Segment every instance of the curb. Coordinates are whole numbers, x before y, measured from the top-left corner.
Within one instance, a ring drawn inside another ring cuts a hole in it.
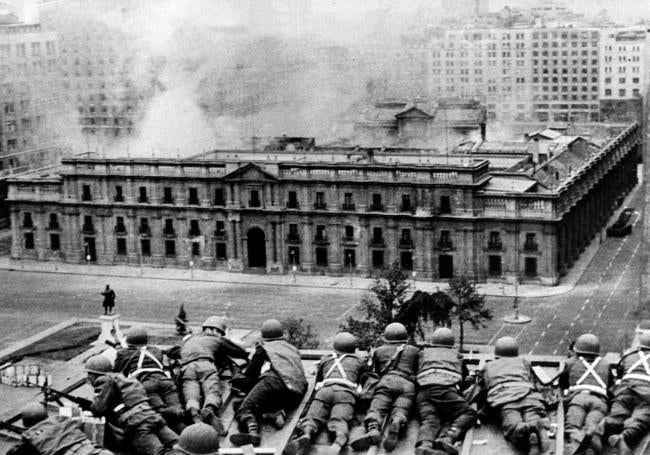
[[[0,351],[0,363],[3,362],[7,358],[12,356],[16,352],[28,346],[44,339],[79,322],[81,320],[77,318],[70,318],[46,329],[30,337],[21,340]]]

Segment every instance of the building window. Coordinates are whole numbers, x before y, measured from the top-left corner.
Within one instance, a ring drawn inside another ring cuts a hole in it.
[[[619,89],[619,96],[621,97],[625,97],[626,95],[626,90],[624,89]]]
[[[345,225],[344,228],[344,232],[345,240],[350,241],[352,241],[354,238],[354,227],[351,225]]]
[[[353,249],[344,249],[344,266],[349,269],[351,270],[351,269],[356,267],[356,251]]]
[[[538,273],[537,268],[537,258],[533,257],[526,257],[525,260],[525,275],[528,277],[533,277],[537,276]]]
[[[439,265],[438,263],[439,268],[438,272],[439,278],[444,279],[449,279],[453,277],[453,267],[454,269],[453,260],[453,256],[449,255],[439,255]]]
[[[384,251],[382,250],[372,250],[372,267],[375,268],[379,269],[384,267]]]
[[[352,193],[344,193],[344,197],[343,210],[355,210],[355,205],[353,202],[353,197]]]
[[[200,229],[199,226],[199,221],[197,220],[190,220],[190,226],[189,235],[193,237],[195,237],[201,235]]]
[[[163,243],[165,243],[165,255],[168,257],[175,257],[176,255],[176,250],[175,246],[176,242],[173,240],[167,240]]]
[[[226,243],[222,242],[217,242],[215,245],[216,250],[215,252],[217,261],[218,260],[226,260],[227,258],[227,252]]]
[[[315,209],[326,209],[325,194],[324,192],[316,192],[316,200],[314,206]]]
[[[50,234],[50,247],[52,251],[59,251],[60,249],[60,235],[55,233],[51,233],[53,234]]]
[[[58,220],[58,215],[54,213],[51,213],[49,217],[49,226],[48,224],[49,229],[53,230],[60,229],[60,226]]]
[[[381,227],[374,227],[372,231],[372,235],[371,242],[374,245],[382,245],[383,247],[384,241],[383,236],[383,232]]]
[[[224,192],[222,188],[216,188],[214,194],[214,205],[217,206],[224,206],[225,204]]]
[[[116,218],[116,225],[114,230],[115,234],[119,234],[123,235],[127,233],[126,226],[125,228],[124,222],[124,218],[120,216],[119,216],[117,217]]]
[[[372,201],[371,205],[370,210],[375,211],[383,211],[383,207],[381,194],[377,193],[373,193],[372,196]]]
[[[298,225],[293,223],[288,224],[289,230],[287,238],[290,241],[299,241],[300,237],[299,236],[298,229]]]
[[[413,241],[411,235],[411,229],[403,229],[401,230],[400,243],[400,247],[405,248],[412,248],[413,246]]]
[[[34,236],[32,232],[27,232],[25,233],[24,234],[24,245],[25,249],[34,249]]]
[[[249,207],[259,207],[261,206],[261,202],[259,196],[259,191],[257,190],[251,190],[250,192]]]
[[[146,187],[142,186],[140,186],[139,189],[139,195],[138,202],[141,203],[146,203],[148,202],[147,191]]]
[[[324,225],[317,225],[316,228],[316,233],[315,240],[318,241],[327,241],[327,237],[326,226]]]
[[[127,253],[127,247],[126,238],[118,238],[116,239],[117,253],[119,255],[126,255]]]
[[[191,253],[192,257],[197,257],[201,256],[200,246],[200,242],[192,242],[191,245]]]
[[[401,252],[400,253],[400,264],[402,269],[407,270],[413,270],[413,259],[412,252],[408,251],[403,251]]]
[[[33,228],[33,221],[31,212],[24,212],[23,215],[23,223],[22,227],[25,228]]]
[[[490,276],[502,276],[502,260],[501,256],[495,255],[489,255],[488,258],[488,272]]]
[[[328,252],[327,248],[323,247],[318,247],[315,249],[316,257],[316,265],[322,267],[324,267],[328,265]]]
[[[92,199],[90,187],[90,185],[83,185],[82,188],[82,201],[91,201]]]
[[[221,220],[217,220],[219,221],[216,221],[216,226],[215,235],[222,238],[226,236],[225,223],[225,222]]]
[[[412,211],[411,198],[412,197],[408,194],[403,194],[402,196],[402,200],[400,210],[402,212],[408,212]]]
[[[163,190],[163,203],[166,204],[172,204],[174,203],[173,196],[172,188],[170,187],[164,187]]]
[[[191,205],[199,205],[198,193],[198,189],[194,187],[190,187],[192,188],[189,188],[189,193],[188,204]]]
[[[173,225],[173,219],[165,219],[163,231],[163,235],[168,236],[175,236],[175,231]]]
[[[142,239],[140,240],[141,254],[143,257],[147,257],[151,256],[151,243],[150,239]]]
[[[445,195],[440,197],[440,213],[445,214],[451,213],[450,197]]]
[[[524,245],[524,250],[531,251],[537,251],[538,249],[538,245],[536,241],[536,234],[534,233],[526,233]]]
[[[300,251],[299,247],[295,246],[291,246],[288,248],[288,252],[289,262],[292,266],[301,264],[300,263]]]
[[[86,234],[93,234],[94,232],[94,227],[92,221],[92,216],[84,216],[84,222],[82,228],[82,232]]]
[[[500,232],[496,231],[492,231],[489,235],[488,248],[491,249],[500,249],[502,248],[502,244],[500,236]]]
[[[440,248],[449,249],[453,247],[452,242],[450,234],[450,231],[446,230],[441,230],[440,233],[439,246]]]
[[[117,202],[124,202],[123,187],[119,185],[118,184],[115,188],[115,192],[114,201]]]
[[[296,209],[298,208],[297,194],[296,191],[289,191],[288,194],[287,208]]]
[[[139,233],[139,234],[144,235],[150,235],[151,233],[150,228],[148,224],[148,218],[141,218],[140,222]]]

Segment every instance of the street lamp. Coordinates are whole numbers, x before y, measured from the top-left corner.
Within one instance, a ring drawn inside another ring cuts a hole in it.
[[[193,280],[193,269],[194,263],[193,259],[191,260],[189,262],[190,269],[191,275],[191,280]],[[193,256],[191,257],[193,258]]]
[[[352,262],[351,260],[352,256],[350,252],[348,252],[347,257],[347,261],[349,270],[350,282],[350,286],[354,285],[353,284],[352,267]]]
[[[530,317],[525,315],[521,315],[519,311],[519,299],[518,292],[519,280],[519,276],[517,275],[514,282],[514,287],[513,306],[514,314],[509,315],[505,316],[503,320],[507,323],[518,324],[523,324],[527,323],[531,321]],[[504,284],[504,296],[505,294],[505,282]]]
[[[290,252],[290,260],[292,272],[292,280],[295,284],[296,280],[296,274],[297,268],[295,264],[295,250],[292,249]]]

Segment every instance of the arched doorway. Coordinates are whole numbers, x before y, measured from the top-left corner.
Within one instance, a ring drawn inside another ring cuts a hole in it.
[[[248,231],[247,237],[248,257],[248,264],[250,268],[262,267],[266,267],[266,255],[265,234],[260,228],[254,227]]]

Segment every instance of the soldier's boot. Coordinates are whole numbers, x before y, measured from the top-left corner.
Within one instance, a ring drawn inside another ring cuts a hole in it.
[[[549,437],[550,421],[546,418],[542,418],[544,419],[539,419],[536,423],[537,432],[539,441],[539,445],[540,453],[547,454],[551,449],[551,442]]]
[[[415,455],[434,455],[438,452],[440,452],[438,450],[434,449],[431,441],[421,441],[416,444],[415,451]]]
[[[189,408],[187,411],[191,420],[193,424],[199,423],[203,423],[203,421],[201,417],[198,409],[194,408]]]
[[[539,438],[537,434],[538,433],[533,432],[531,433],[530,433],[528,438],[529,446],[529,450],[528,455],[540,455]]]
[[[616,434],[609,436],[608,440],[610,447],[618,449],[618,455],[633,455],[633,449],[628,446],[621,434]]]
[[[460,432],[456,427],[451,427],[446,433],[443,437],[436,439],[433,443],[433,448],[441,450],[448,454],[453,455],[458,455],[458,448],[454,445],[460,438]]]
[[[377,421],[373,420],[369,420],[366,426],[367,432],[351,441],[350,445],[354,451],[366,451],[373,445],[377,445],[381,440],[381,435],[379,431],[379,425]]]
[[[274,413],[264,413],[261,418],[265,421],[269,421],[277,430],[282,429],[286,423],[286,412],[282,409]]]
[[[384,440],[382,445],[385,451],[390,452],[394,450],[397,444],[399,435],[401,429],[401,425],[399,421],[392,420],[388,426],[387,433]]]
[[[226,433],[220,418],[219,417],[219,411],[214,405],[208,405],[199,412],[204,422],[212,426],[219,434],[221,436],[225,435]]]
[[[286,446],[283,452],[283,455],[303,455],[307,453],[311,444],[311,440],[315,432],[315,428],[309,427],[304,427],[301,434],[289,442]]]
[[[253,418],[248,418],[246,421],[247,432],[234,433],[230,437],[230,442],[237,446],[242,446],[250,444],[254,446],[259,446],[261,442],[261,438],[259,432],[259,427],[257,421]]]
[[[567,436],[566,448],[566,452],[570,455],[575,455],[584,451],[585,445],[589,440],[588,436],[583,432],[579,430],[572,430]]]

